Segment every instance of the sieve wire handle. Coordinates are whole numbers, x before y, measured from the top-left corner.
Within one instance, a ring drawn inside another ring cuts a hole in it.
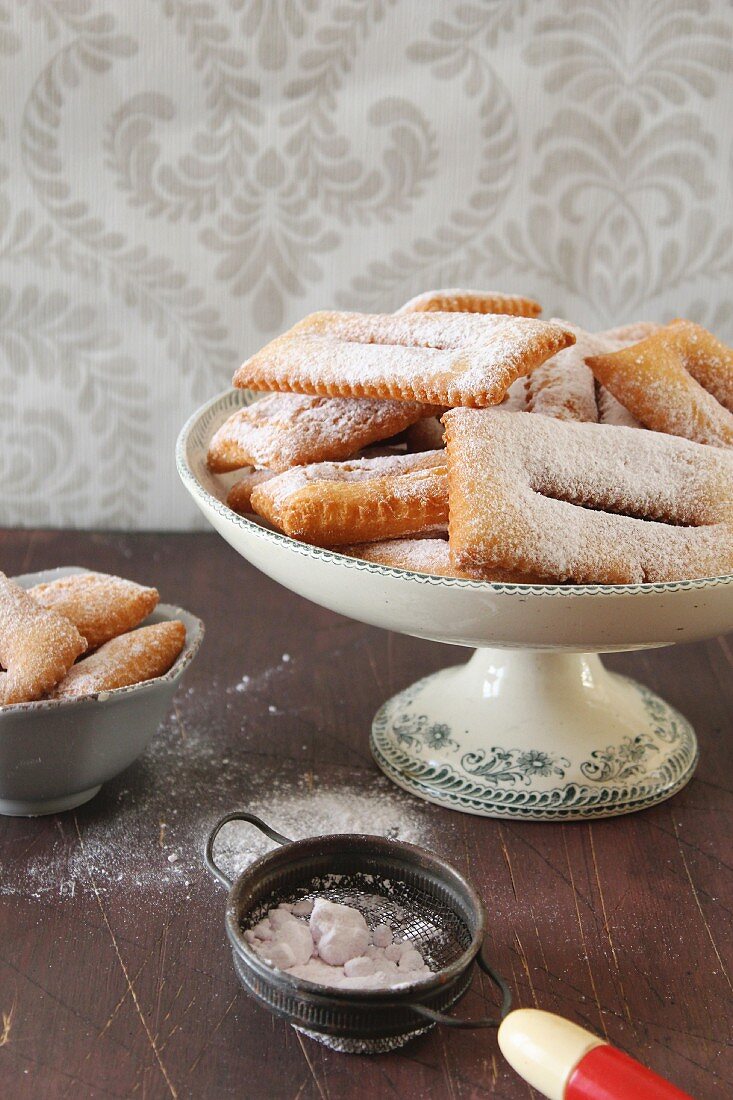
[[[484,1028],[497,1028],[508,1013],[511,1007],[512,995],[507,983],[490,965],[483,955],[483,946],[476,959],[478,965],[488,976],[501,993],[502,1001],[498,1018],[483,1017],[476,1019],[464,1019],[453,1017],[432,1009],[427,1006],[417,1003],[410,1006],[415,1013],[435,1023],[455,1028],[469,1029]]]
[[[262,833],[279,844],[284,845],[292,843],[290,839],[272,828],[258,816],[244,811],[234,811],[223,816],[214,826],[207,841],[205,852],[205,861],[212,874],[228,889],[232,889],[233,883],[216,863],[213,854],[213,847],[216,839],[223,826],[232,821],[244,821],[252,824]]]

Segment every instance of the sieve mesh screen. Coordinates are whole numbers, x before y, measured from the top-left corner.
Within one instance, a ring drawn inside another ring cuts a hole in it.
[[[353,874],[317,876],[304,884],[274,891],[247,912],[240,915],[240,926],[243,931],[257,923],[271,909],[282,903],[293,903],[320,897],[358,909],[371,929],[380,924],[389,924],[396,940],[412,942],[420,951],[431,970],[438,972],[458,960],[471,943],[471,932],[459,914],[426,891],[399,879],[372,874],[354,873]]]

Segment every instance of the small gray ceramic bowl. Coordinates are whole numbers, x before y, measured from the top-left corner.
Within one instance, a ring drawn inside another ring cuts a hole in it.
[[[185,647],[170,670],[161,677],[135,685],[77,699],[43,700],[0,708],[0,814],[18,816],[44,815],[72,809],[93,798],[103,783],[127,768],[145,749],[167,713],[181,677],[200,646],[204,631],[202,621],[184,610],[160,603],[144,623],[149,624],[174,619],[182,620],[187,632]],[[87,570],[78,567],[66,567],[12,578],[24,588]]]

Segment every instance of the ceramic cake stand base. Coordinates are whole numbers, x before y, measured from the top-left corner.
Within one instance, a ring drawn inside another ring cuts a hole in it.
[[[481,816],[541,820],[569,820],[617,815],[654,805],[678,791],[691,777],[698,757],[697,742],[689,722],[641,684],[607,671],[596,654],[482,648],[463,666],[448,669],[421,680],[385,703],[374,718],[371,743],[376,763],[398,785],[434,803]]]

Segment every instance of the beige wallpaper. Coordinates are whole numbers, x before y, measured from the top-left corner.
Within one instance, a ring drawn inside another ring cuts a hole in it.
[[[177,429],[199,402],[225,387],[237,362],[274,333],[316,307],[391,309],[426,286],[463,284],[536,294],[549,312],[601,327],[628,319],[691,316],[733,340],[733,6],[721,0],[113,0],[0,0],[0,524],[187,528],[198,521],[176,478],[172,456]]]

